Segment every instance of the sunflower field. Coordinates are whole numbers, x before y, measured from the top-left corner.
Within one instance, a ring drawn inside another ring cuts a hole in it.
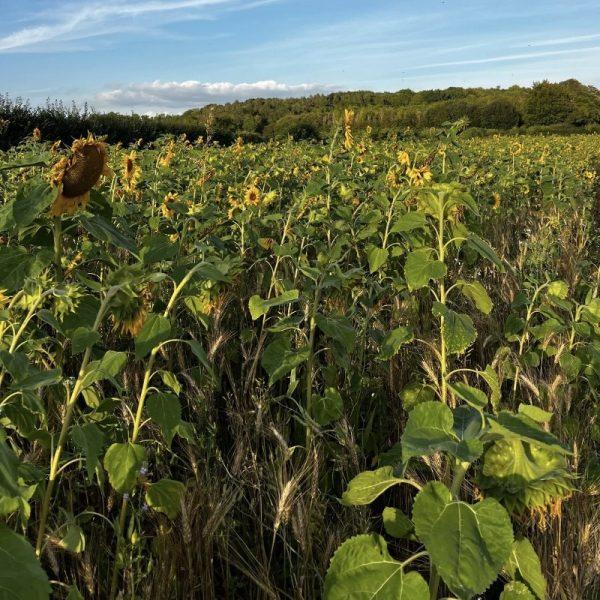
[[[39,130],[0,157],[0,600],[86,599],[399,600],[597,600],[600,592],[600,135],[469,137],[459,121],[424,137],[371,138],[370,131],[353,132],[354,114],[349,109],[328,142],[219,143],[167,136],[148,144],[110,145],[92,135],[69,143],[46,139]]]

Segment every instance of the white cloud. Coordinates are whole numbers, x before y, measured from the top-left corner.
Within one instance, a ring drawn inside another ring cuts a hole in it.
[[[62,2],[59,6],[54,5],[51,11],[38,14],[37,18],[42,20],[41,24],[19,29],[0,38],[0,52],[39,51],[51,51],[55,49],[63,49],[65,42],[79,40],[131,30],[135,23],[141,28],[150,28],[154,24],[164,23],[166,19],[211,18],[215,9],[237,10],[254,8],[278,0],[149,0],[134,2],[113,2]]]
[[[253,98],[280,98],[305,96],[320,93],[327,93],[342,89],[337,85],[311,83],[289,84],[269,80],[246,83],[216,82],[203,82],[191,80],[180,82],[164,82],[158,81],[143,83],[135,83],[96,94],[94,102],[96,108],[103,110],[135,111],[140,112],[178,112],[212,103],[222,103]]]
[[[581,42],[590,41],[600,39],[600,33],[594,33],[596,34],[591,34],[557,38],[537,40],[525,43],[514,44],[510,47],[518,48],[529,47],[539,47],[559,45],[564,45],[575,44]]]
[[[585,53],[594,53],[600,49],[600,46],[592,46],[590,47],[560,50],[536,52],[517,54],[496,56],[478,59],[472,59],[446,62],[432,63],[419,65],[407,68],[406,70],[417,70],[442,67],[456,66],[473,65],[512,61],[516,61],[566,55]]]

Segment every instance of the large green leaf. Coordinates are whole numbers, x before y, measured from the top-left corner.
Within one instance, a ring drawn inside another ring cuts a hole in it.
[[[494,264],[500,271],[504,272],[505,270],[504,264],[489,243],[473,233],[469,233],[466,243],[481,256]]]
[[[99,215],[91,217],[80,216],[79,219],[82,225],[94,238],[111,244],[120,248],[126,249],[130,252],[135,253],[137,248],[135,242],[132,238],[118,230],[110,221]]]
[[[478,484],[487,496],[492,496],[501,501],[512,512],[520,513],[547,505],[557,499],[569,495],[572,490],[572,478],[568,471],[566,459],[563,453],[555,451],[547,447],[528,443],[516,438],[499,440],[486,450]]]
[[[93,423],[88,423],[81,426],[77,425],[72,428],[71,435],[73,440],[76,445],[84,454],[86,458],[86,467],[88,478],[91,480],[95,471],[104,443],[105,436],[97,425]]]
[[[406,281],[410,290],[414,290],[419,289],[428,285],[430,279],[439,279],[445,276],[446,272],[446,267],[444,263],[438,260],[434,260],[432,257],[434,250],[430,248],[420,248],[409,253],[406,260],[404,269]]]
[[[170,444],[173,438],[175,431],[181,420],[182,414],[181,404],[176,394],[155,393],[148,397],[146,401],[146,409],[152,420],[159,425],[166,440]]]
[[[428,586],[420,574],[414,571],[405,573],[401,563],[397,561],[389,554],[385,540],[381,536],[365,534],[353,537],[342,544],[333,556],[325,581],[324,600],[429,600]]]
[[[161,479],[155,483],[148,485],[145,496],[145,500],[148,505],[156,511],[166,514],[169,518],[174,519],[179,513],[181,509],[181,504],[185,491],[185,485],[181,482],[168,479]]]
[[[390,231],[391,233],[408,232],[417,229],[424,229],[427,225],[427,218],[424,213],[417,211],[411,211],[400,215],[399,214]]]
[[[263,367],[269,375],[269,385],[271,386],[308,359],[310,352],[309,348],[305,347],[295,352],[291,350],[291,341],[287,336],[282,336],[277,338],[266,347],[263,355],[261,363]]]
[[[99,333],[96,331],[86,327],[78,327],[71,333],[71,350],[73,355],[79,354],[100,341],[101,337]]]
[[[426,485],[416,498],[413,507],[413,518],[417,535],[429,553],[430,558],[450,590],[462,600],[469,600],[474,596],[485,591],[496,578],[509,557],[513,542],[513,532],[509,514],[495,499],[487,499],[473,505],[460,501],[449,500],[450,492],[438,481]]]
[[[444,317],[442,331],[446,345],[446,349],[449,354],[462,354],[476,339],[477,333],[472,320],[468,315],[455,312],[439,302],[434,302],[432,310],[434,316]]]
[[[16,228],[24,228],[30,224],[46,209],[47,209],[57,196],[57,189],[52,187],[46,182],[38,178],[34,178],[26,183],[18,189],[15,199],[5,203],[0,209],[0,232],[10,231]]]
[[[34,550],[24,537],[0,525],[0,600],[46,600],[50,597],[51,589],[47,576],[35,556]]]
[[[175,243],[165,234],[157,234],[149,236],[144,240],[144,244],[140,252],[140,257],[145,265],[150,265],[158,262],[170,260],[174,258],[178,251],[179,245]]]
[[[486,290],[481,283],[477,281],[473,282],[468,282],[461,280],[457,281],[457,285],[463,295],[471,300],[480,311],[486,315],[490,314],[493,307],[493,303]]]
[[[255,295],[250,298],[248,304],[252,319],[255,320],[268,313],[270,308],[290,303],[298,299],[299,295],[299,291],[295,289],[283,292],[280,296],[264,300],[259,297],[261,296]]]
[[[510,557],[505,569],[513,579],[517,576],[517,571],[522,580],[528,584],[539,600],[545,600],[547,592],[547,582],[542,572],[540,560],[530,541],[526,538],[522,538],[514,541]]]
[[[405,479],[395,476],[393,467],[389,466],[385,466],[373,471],[365,471],[359,474],[350,481],[346,490],[342,496],[342,503],[346,505],[352,505],[356,506],[369,504],[385,491],[391,487],[398,484],[405,483]]]
[[[4,431],[0,429],[0,516],[6,515],[16,511],[22,507],[27,508],[27,502],[35,490],[35,486],[28,486],[22,485],[19,481],[19,467],[20,463],[19,459],[6,443]]]
[[[150,313],[146,319],[142,328],[136,338],[135,343],[135,350],[136,358],[143,358],[156,346],[170,339],[172,334],[171,324],[168,318],[155,313]]]
[[[371,274],[376,272],[386,263],[389,254],[387,248],[380,248],[376,246],[372,246],[367,253],[367,258],[369,265],[369,270]]]
[[[107,451],[104,458],[104,467],[108,474],[111,485],[118,492],[123,493],[131,491],[137,481],[139,473],[143,463],[146,458],[146,451],[143,446],[127,442],[125,443],[115,443],[110,446]]]
[[[356,337],[356,333],[351,322],[348,318],[338,315],[324,315],[319,313],[315,317],[317,327],[327,336],[332,339],[340,345],[344,352],[348,353],[353,349]]]
[[[114,378],[124,367],[127,361],[127,354],[123,352],[108,350],[101,359],[90,362],[87,366],[82,385],[82,387],[86,387],[97,381]]]
[[[503,591],[500,596],[499,600],[535,600],[535,596],[531,593],[528,587],[522,583],[517,581],[511,581],[506,584]]]
[[[448,406],[438,401],[427,401],[419,404],[409,413],[409,417],[401,439],[402,445],[402,455],[405,462],[414,456],[424,456],[433,454],[441,450],[449,450],[454,448],[458,441],[453,431],[453,419],[452,412]]]
[[[378,360],[388,360],[394,356],[400,349],[402,345],[409,343],[415,338],[411,329],[407,327],[398,327],[387,334],[382,342],[380,352],[378,356]]]
[[[382,514],[384,528],[387,534],[397,538],[407,538],[414,532],[414,525],[412,522],[400,509],[392,507],[386,507]]]
[[[313,406],[314,417],[318,424],[322,426],[325,426],[338,419],[343,415],[343,400],[338,390],[332,387],[328,387],[323,395],[314,399]]]
[[[490,418],[490,437],[493,439],[503,438],[501,439],[516,440],[531,443],[555,452],[567,455],[572,453],[565,448],[555,436],[541,428],[536,422],[525,414],[514,414],[508,411],[501,411],[496,418]]]
[[[462,382],[457,382],[453,384],[449,384],[450,388],[457,397],[463,400],[473,407],[479,410],[484,410],[488,403],[488,398],[483,391]]]
[[[40,274],[42,270],[50,264],[53,255],[48,251],[42,250],[36,254],[27,249],[17,246],[2,245],[0,248],[0,288],[10,293],[19,291],[23,286],[24,281],[28,277],[35,277]]]

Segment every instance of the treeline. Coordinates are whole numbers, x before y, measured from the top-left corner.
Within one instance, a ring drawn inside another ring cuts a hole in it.
[[[19,98],[13,100],[6,95],[0,95],[0,149],[4,150],[19,143],[26,137],[31,135],[34,129],[38,128],[45,140],[61,140],[67,143],[90,132],[106,137],[112,143],[121,142],[125,144],[132,143],[141,138],[148,142],[166,134],[187,135],[191,140],[205,134],[205,127],[185,120],[179,115],[161,115],[153,117],[135,114],[105,113],[96,112],[87,105],[79,106],[74,103],[67,105],[59,101],[48,101],[44,106],[34,107],[27,101]],[[226,138],[221,141],[228,142],[230,138]]]
[[[505,89],[462,88],[454,87],[441,90],[382,92],[343,92],[293,99],[256,99],[188,110],[181,115],[142,116],[134,114],[98,113],[88,107],[66,106],[59,102],[49,102],[43,107],[32,107],[29,103],[0,96],[0,144],[5,147],[15,144],[37,127],[47,139],[61,139],[65,141],[84,135],[88,130],[107,137],[112,142],[130,143],[140,138],[149,141],[167,133],[178,135],[186,134],[191,140],[203,135],[226,145],[240,136],[248,141],[261,141],[290,135],[297,139],[327,139],[340,122],[345,108],[354,109],[354,129],[359,132],[369,127],[375,137],[423,131],[438,127],[446,122],[467,119],[472,134],[484,134],[491,131],[550,132],[600,131],[600,90],[572,79],[560,83],[540,82],[528,88],[516,86]]]
[[[507,89],[460,88],[454,87],[441,90],[382,92],[342,92],[297,99],[257,99],[221,105],[212,105],[187,111],[181,116],[186,122],[199,124],[212,122],[215,130],[233,137],[266,139],[291,135],[297,138],[326,138],[341,120],[345,108],[352,108],[355,112],[353,128],[359,131],[370,127],[376,137],[386,136],[391,132],[401,133],[409,129],[419,131],[437,127],[446,122],[466,118],[474,134],[478,130],[483,133],[490,130],[562,131],[600,130],[600,90],[571,79],[560,83],[540,82],[529,88],[514,86]]]

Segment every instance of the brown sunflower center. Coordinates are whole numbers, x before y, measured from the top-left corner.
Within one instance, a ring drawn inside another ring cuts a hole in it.
[[[98,181],[103,171],[105,164],[105,150],[98,144],[87,144],[75,152],[66,170],[62,180],[63,186],[63,195],[68,198],[77,197],[89,191]]]

